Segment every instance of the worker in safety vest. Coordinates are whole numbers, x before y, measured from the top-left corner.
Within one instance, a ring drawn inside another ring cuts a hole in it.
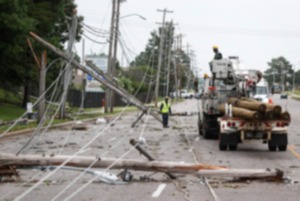
[[[168,128],[168,124],[169,114],[171,114],[171,105],[169,101],[169,97],[165,97],[165,99],[160,106],[160,111],[162,115],[163,125],[164,128]]]
[[[218,46],[213,46],[213,52],[215,53],[214,58],[214,60],[221,60],[222,59],[222,55],[219,51]]]

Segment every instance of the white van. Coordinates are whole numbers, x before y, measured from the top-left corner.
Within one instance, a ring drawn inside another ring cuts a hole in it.
[[[262,79],[256,86],[256,92],[253,98],[254,98],[259,101],[266,103],[272,103],[272,101],[269,89],[268,82],[266,80]]]

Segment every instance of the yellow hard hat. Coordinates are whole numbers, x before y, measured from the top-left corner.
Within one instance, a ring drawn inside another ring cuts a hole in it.
[[[214,45],[213,48],[214,49],[218,49],[218,46]]]
[[[168,95],[167,97],[166,95],[165,99],[169,99]]]

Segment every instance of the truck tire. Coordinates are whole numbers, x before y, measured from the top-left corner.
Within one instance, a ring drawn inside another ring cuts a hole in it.
[[[201,137],[203,135],[202,128],[203,127],[201,122],[199,118],[198,121],[198,132]]]
[[[286,151],[287,147],[287,145],[279,145],[278,148],[279,151]]]
[[[286,151],[288,142],[288,138],[287,133],[284,133],[280,134],[272,134],[271,139],[268,143],[269,149],[271,151],[276,151],[277,148],[277,146],[279,151]]]
[[[224,151],[228,150],[227,149],[227,145],[223,144],[220,144],[219,142],[219,150]]]
[[[204,138],[205,139],[209,139],[209,135],[207,130],[204,128],[206,126],[202,125],[202,135]]]
[[[227,145],[228,146],[226,142],[225,141],[225,137],[224,139],[225,135],[224,137],[225,134],[220,133],[219,138],[219,150],[224,151],[228,150],[227,149]]]
[[[237,144],[233,145],[229,145],[229,150],[233,151],[237,150]]]
[[[219,135],[219,125],[217,121],[217,116],[215,115],[208,115],[204,113],[203,112],[202,127],[202,134],[205,139],[218,139]]]
[[[276,145],[272,145],[269,143],[268,145],[269,151],[276,151],[277,146]]]
[[[208,139],[209,137],[208,132],[206,128],[207,128],[207,121],[206,116],[203,112],[203,118],[200,126],[201,128],[201,133],[204,138],[204,139]]]

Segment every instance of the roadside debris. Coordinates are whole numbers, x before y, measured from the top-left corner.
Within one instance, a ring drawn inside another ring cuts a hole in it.
[[[96,125],[101,124],[106,124],[107,122],[107,120],[103,118],[97,118],[95,121],[95,123]]]
[[[76,121],[74,125],[72,126],[72,130],[88,130],[88,126],[84,123],[81,121]]]
[[[2,165],[4,166],[0,166],[0,181],[10,181],[15,180],[19,181],[20,179],[19,173],[17,171],[15,166],[9,165]]]

